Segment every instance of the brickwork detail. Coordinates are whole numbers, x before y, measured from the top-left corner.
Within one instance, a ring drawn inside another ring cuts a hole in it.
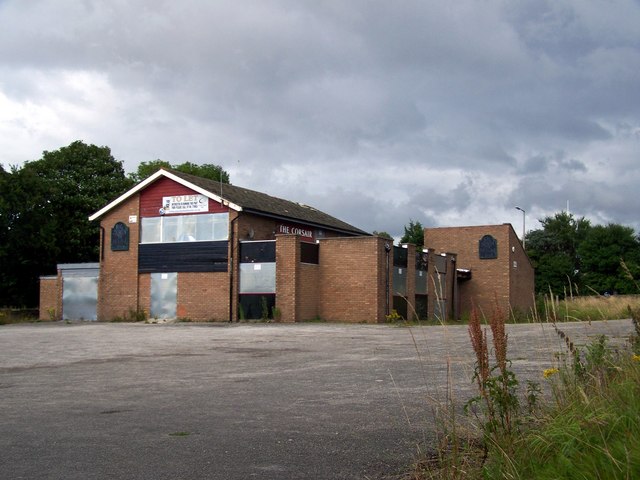
[[[434,251],[451,251],[457,253],[456,267],[471,270],[471,280],[460,282],[458,295],[460,313],[470,312],[473,303],[486,315],[490,315],[496,298],[499,307],[507,313],[512,307],[527,311],[533,306],[533,285],[534,273],[533,268],[510,224],[499,225],[459,227],[428,228],[424,230],[425,246]],[[497,259],[479,259],[479,241],[485,235],[492,235],[497,241]]]
[[[292,322],[298,320],[298,315],[296,299],[298,295],[300,258],[299,237],[295,235],[278,235],[276,238],[276,306],[281,313],[281,320],[284,322]]]
[[[363,322],[373,323],[384,321],[387,308],[391,301],[391,288],[389,288],[389,297],[385,300],[386,288],[391,282],[391,268],[387,268],[387,261],[392,262],[392,254],[386,255],[384,246],[387,240],[377,237],[352,237],[350,238],[336,238],[320,240],[319,282],[320,302],[320,317],[328,321]]]
[[[101,268],[98,287],[98,320],[109,320],[115,317],[126,317],[130,311],[138,310],[138,254],[139,232],[139,196],[135,195],[126,202],[115,207],[104,216],[101,222],[101,240],[102,244],[100,264]],[[130,247],[128,251],[111,251],[110,238],[110,231],[117,222],[122,222],[129,227]],[[138,217],[138,222],[129,224],[129,218],[134,215]]]
[[[194,321],[228,320],[229,314],[229,277],[227,273],[215,272],[199,273],[178,273],[177,312],[178,318],[187,318]]]
[[[62,297],[60,290],[60,277],[40,278],[39,320],[45,321],[52,320],[57,320],[60,318],[61,310],[60,302]]]

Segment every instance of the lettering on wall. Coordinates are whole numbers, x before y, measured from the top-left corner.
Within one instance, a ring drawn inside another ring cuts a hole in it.
[[[188,213],[209,212],[209,198],[203,195],[195,194],[192,195],[186,194],[184,195],[180,195],[163,197],[162,202],[162,209],[165,214],[180,213]]]
[[[307,239],[313,239],[314,233],[312,229],[307,228],[298,226],[283,224],[278,224],[276,234],[298,235]]]

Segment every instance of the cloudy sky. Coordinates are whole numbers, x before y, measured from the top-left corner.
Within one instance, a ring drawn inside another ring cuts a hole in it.
[[[442,226],[511,223],[520,234],[523,216],[514,206],[525,208],[527,229],[539,227],[538,219],[565,209],[598,223],[617,222],[640,229],[640,2],[636,0],[404,0],[392,1],[180,0],[0,0],[0,162],[7,168],[78,140],[108,146],[129,172],[140,162],[159,158],[172,162],[219,163],[231,174],[231,183],[314,206],[368,231],[386,231],[398,237],[410,218],[428,226]]]

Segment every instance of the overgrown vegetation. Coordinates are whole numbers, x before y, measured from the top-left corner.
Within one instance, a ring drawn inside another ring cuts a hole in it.
[[[497,442],[492,447],[482,473],[485,478],[542,479],[580,478],[589,479],[631,479],[640,477],[640,363],[630,354],[618,356],[608,347],[606,337],[602,336],[586,347],[584,352],[575,351],[568,365],[564,365],[548,378],[553,382],[554,405],[538,417],[521,435],[505,446],[504,442]]]
[[[122,163],[113,157],[109,148],[86,144],[80,141],[76,141],[55,151],[45,151],[39,160],[27,161],[20,167],[13,167],[7,172],[0,166],[0,266],[0,306],[37,306],[39,301],[39,276],[56,273],[56,263],[90,262],[98,260],[99,230],[97,222],[89,222],[88,217],[132,186],[132,182],[125,177]]]
[[[526,250],[536,271],[536,292],[546,294],[550,290],[555,296],[563,297],[572,293],[576,295],[609,294],[629,294],[638,292],[638,286],[634,279],[640,276],[640,240],[632,228],[617,224],[593,225],[585,217],[577,218],[564,211],[540,220],[542,228],[528,232],[526,236]],[[571,289],[566,289],[567,281],[571,285]]]
[[[148,315],[146,311],[141,309],[130,309],[127,313],[121,316],[115,316],[109,320],[114,323],[127,322],[146,322],[148,319]]]
[[[31,309],[14,309],[4,308],[0,310],[0,325],[19,323],[25,323],[34,322],[38,321],[38,314],[37,310]]]
[[[555,366],[541,372],[551,394],[547,401],[542,401],[540,384],[530,381],[522,386],[511,369],[507,351],[508,340],[504,327],[507,316],[496,308],[488,322],[491,332],[491,346],[488,339],[487,330],[477,312],[472,313],[469,323],[470,341],[476,357],[473,380],[477,387],[477,395],[467,403],[466,410],[479,429],[480,435],[474,440],[460,433],[470,431],[464,423],[441,425],[440,438],[447,437],[447,443],[438,442],[437,454],[419,463],[411,476],[413,480],[478,478],[493,479],[625,479],[640,478],[640,308],[628,306],[624,316],[630,316],[635,327],[626,348],[613,349],[606,336],[600,335],[582,348],[565,331],[561,321],[573,317],[561,314],[557,301],[550,300],[546,319],[565,346],[565,351],[555,359]],[[610,316],[608,298],[600,297],[600,306],[592,298],[589,304],[604,317]]]
[[[636,295],[588,296],[580,297],[570,296],[562,297],[546,295],[539,298],[536,308],[536,314],[533,319],[529,317],[526,321],[545,321],[549,319],[553,321],[584,321],[609,320],[629,318],[629,308],[640,309],[640,296]]]

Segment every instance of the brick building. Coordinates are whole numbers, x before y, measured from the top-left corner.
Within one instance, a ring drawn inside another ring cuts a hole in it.
[[[457,311],[462,312],[470,312],[473,303],[486,315],[490,314],[495,301],[504,312],[508,312],[512,309],[527,313],[534,307],[534,269],[510,223],[500,225],[430,228],[424,228],[424,245],[431,249],[457,252],[458,277],[457,286]]]
[[[329,321],[364,322],[382,322],[393,309],[406,318],[455,317],[468,301],[463,295],[487,295],[459,284],[459,260],[454,252],[470,247],[437,241],[429,251],[417,252],[414,245],[393,246],[391,241],[370,234],[311,207],[250,190],[174,171],[160,170],[94,214],[89,219],[100,221],[100,258],[97,264],[59,265],[57,276],[41,278],[40,318],[107,320],[137,316],[142,312],[150,318],[187,318],[195,321],[273,318],[278,321],[291,322],[320,318]],[[473,268],[474,280],[481,277]]]
[[[387,240],[377,237],[311,207],[250,190],[173,171],[160,170],[94,214],[89,219],[100,221],[100,258],[97,264],[59,265],[58,276],[41,278],[41,318],[95,319],[106,320],[131,317],[142,312],[152,318],[188,318],[192,320],[231,320],[273,317],[281,321],[299,321],[317,318],[351,322],[381,322],[394,306],[405,312],[415,309],[416,300],[426,307],[426,281],[418,281],[417,294],[414,274],[423,279],[428,275],[426,259],[416,267],[416,254],[414,246],[394,247]]]

